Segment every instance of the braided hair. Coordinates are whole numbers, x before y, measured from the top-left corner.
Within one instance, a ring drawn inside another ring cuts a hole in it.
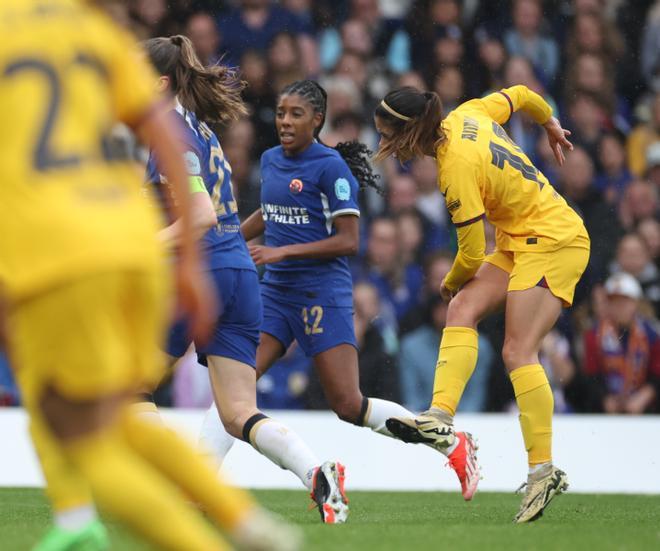
[[[362,189],[370,187],[383,194],[382,186],[378,183],[379,175],[374,174],[370,161],[371,152],[365,144],[354,140],[349,142],[341,142],[334,148],[346,162],[351,172],[355,177]],[[309,103],[314,111],[322,115],[321,124],[314,130],[314,138],[321,142],[319,135],[326,121],[327,107],[327,93],[323,87],[314,80],[300,80],[287,85],[282,91],[280,95],[297,95]]]

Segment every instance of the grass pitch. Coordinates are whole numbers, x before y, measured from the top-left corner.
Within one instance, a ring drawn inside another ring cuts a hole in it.
[[[616,551],[660,549],[660,496],[566,494],[555,499],[541,520],[529,525],[515,526],[510,522],[519,504],[519,497],[511,494],[478,493],[472,503],[464,503],[459,494],[428,492],[350,492],[351,514],[348,524],[340,526],[320,525],[318,511],[306,511],[307,498],[303,492],[287,491],[260,491],[255,494],[265,506],[302,527],[306,538],[306,550],[352,551],[357,550],[473,550],[480,551],[503,550],[559,550]],[[41,490],[19,489],[0,489],[0,549],[7,551],[28,550],[46,530],[50,521],[49,507]],[[150,548],[138,542],[114,524],[109,523],[114,549],[125,551],[146,551]]]

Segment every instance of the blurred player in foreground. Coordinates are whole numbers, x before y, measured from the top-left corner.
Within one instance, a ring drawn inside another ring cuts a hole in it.
[[[187,178],[173,127],[153,100],[151,70],[135,56],[134,43],[99,13],[74,0],[33,1],[9,0],[0,7],[0,28],[8,42],[0,53],[0,122],[7,130],[0,138],[0,235],[0,282],[7,305],[6,340],[30,420],[30,431],[45,472],[57,524],[38,548],[46,550],[106,549],[108,539],[91,506],[91,494],[98,505],[160,548],[175,550],[227,550],[224,540],[196,512],[184,504],[178,485],[233,535],[251,535],[260,510],[245,493],[223,486],[191,447],[169,431],[128,414],[128,402],[142,385],[153,385],[163,376],[157,348],[165,324],[169,279],[157,239],[158,215],[144,198],[133,163],[112,148],[108,133],[117,120],[125,121],[158,152],[171,178],[180,210],[179,261],[176,266],[179,308],[190,317],[192,335],[206,340],[214,318],[213,293],[200,275],[197,247],[191,232]]]
[[[441,342],[430,409],[417,417],[396,416],[386,424],[403,441],[428,443],[449,450],[463,442],[463,433],[455,433],[452,420],[463,391],[474,369],[477,357],[477,323],[491,312],[505,308],[505,340],[502,352],[520,411],[520,422],[529,462],[526,492],[514,521],[520,523],[538,519],[551,499],[568,487],[566,474],[551,463],[553,396],[545,373],[538,359],[539,344],[554,325],[563,307],[571,306],[575,287],[587,265],[591,243],[582,221],[501,127],[519,108],[544,127],[558,164],[564,163],[563,148],[572,149],[567,132],[552,115],[551,107],[539,96],[524,86],[515,86],[481,98],[465,102],[444,119],[441,101],[435,93],[423,93],[413,88],[402,88],[389,93],[375,110],[375,123],[381,137],[377,159],[395,156],[402,162],[427,155],[437,159],[439,185],[458,233],[459,250],[450,273],[444,279],[441,292],[450,305]],[[484,217],[496,227],[496,251],[485,258]],[[468,468],[463,492],[477,487],[478,469]]]
[[[262,306],[257,272],[240,229],[237,205],[233,196],[230,165],[225,157],[217,137],[207,124],[228,123],[247,113],[241,97],[242,83],[230,69],[220,66],[205,68],[198,59],[190,40],[182,35],[147,40],[145,46],[148,56],[160,75],[158,88],[164,93],[171,94],[170,118],[183,129],[184,154],[196,216],[193,222],[198,228],[210,276],[223,303],[223,309],[215,324],[212,337],[207,344],[199,343],[196,350],[207,357],[209,373],[217,408],[211,408],[205,420],[202,432],[202,448],[214,449],[234,440],[219,426],[221,420],[227,432],[244,440],[276,464],[293,472],[311,489],[312,481],[330,476],[334,463],[322,464],[296,433],[279,422],[266,416],[258,410],[256,402],[256,357],[262,318]],[[171,328],[167,345],[171,364],[184,355],[191,342],[185,316]],[[161,196],[168,193],[166,184],[169,179],[158,170],[158,154],[150,156],[147,178]],[[161,237],[174,244],[178,234],[177,221],[161,231]]]

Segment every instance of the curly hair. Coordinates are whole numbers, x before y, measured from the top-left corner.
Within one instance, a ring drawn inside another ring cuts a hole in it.
[[[235,70],[225,66],[219,65],[204,67],[197,57],[193,45],[189,39],[181,34],[173,36],[153,38],[145,41],[144,46],[151,62],[160,75],[167,76],[170,80],[171,91],[178,99],[184,108],[195,113],[198,119],[211,124],[225,124],[238,119],[248,113],[246,106],[241,97],[241,93],[246,84],[238,76]]]
[[[374,173],[370,160],[372,153],[365,144],[357,141],[341,142],[334,148],[344,160],[362,188],[370,187],[382,194],[383,190],[378,181],[379,176]],[[297,95],[307,102],[316,113],[320,113],[322,117],[320,125],[314,130],[314,137],[321,143],[319,136],[326,120],[327,108],[327,93],[323,87],[314,80],[299,80],[288,85],[281,91],[280,96],[291,95]]]

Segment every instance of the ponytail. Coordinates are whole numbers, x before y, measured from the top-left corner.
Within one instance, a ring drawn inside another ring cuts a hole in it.
[[[206,68],[200,62],[189,39],[181,34],[169,37],[160,37],[147,40],[144,44],[149,57],[159,74],[169,78],[172,93],[177,97],[183,107],[189,111],[194,112],[199,120],[213,124],[224,124],[238,119],[249,112],[240,95],[246,84],[238,77],[236,70],[222,65],[216,65]]]
[[[443,107],[439,96],[434,92],[422,92],[412,87],[405,87],[389,92],[375,110],[375,115],[386,123],[394,132],[392,139],[387,141],[379,150],[375,156],[376,160],[382,160],[395,154],[401,162],[405,162],[415,157],[421,157],[428,154],[428,148],[432,147],[434,151],[446,138],[441,126],[443,115]]]
[[[361,188],[371,187],[376,190],[379,194],[383,194],[382,186],[378,183],[379,175],[374,174],[370,159],[372,153],[365,144],[355,141],[338,143],[335,149],[345,161]],[[322,144],[319,136],[325,122],[327,111],[327,92],[320,84],[312,80],[301,80],[288,85],[282,91],[280,95],[297,95],[309,103],[314,111],[322,115],[321,122],[314,132],[314,137]]]

